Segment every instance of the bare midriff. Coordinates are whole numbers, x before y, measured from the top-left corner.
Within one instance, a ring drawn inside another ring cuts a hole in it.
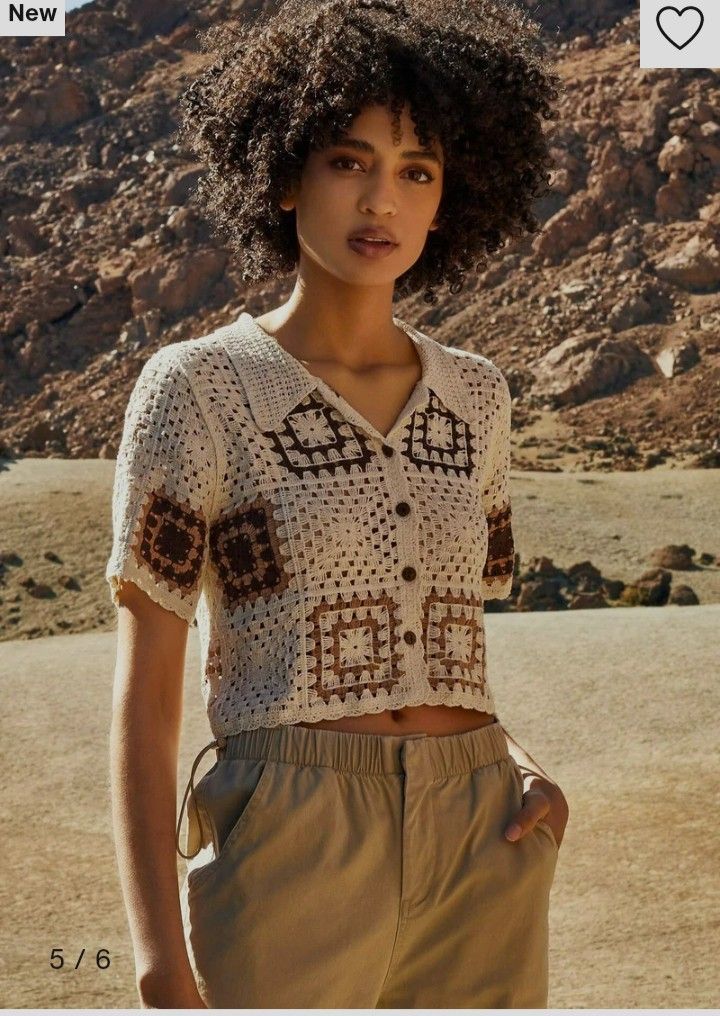
[[[415,733],[425,733],[432,736],[440,736],[458,733],[484,726],[497,720],[495,714],[455,706],[437,705],[421,705],[391,710],[385,710],[380,713],[311,722],[300,722],[294,725],[306,727],[336,730],[347,732],[368,733],[387,735],[401,735]]]

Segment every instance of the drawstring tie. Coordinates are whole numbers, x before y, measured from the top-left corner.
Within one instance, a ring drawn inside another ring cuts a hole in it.
[[[224,736],[220,736],[201,749],[194,761],[192,766],[188,783],[186,787],[180,811],[176,832],[176,848],[178,853],[185,859],[193,859],[202,847],[199,846],[195,853],[187,855],[180,848],[180,834],[184,809],[190,792],[194,792],[194,775],[198,764],[205,752],[214,747],[221,749],[225,747],[228,739]],[[203,838],[201,811],[197,806],[195,810],[201,834],[200,839],[200,843],[202,846]]]

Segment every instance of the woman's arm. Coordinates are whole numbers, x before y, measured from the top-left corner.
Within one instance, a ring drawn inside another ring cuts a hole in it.
[[[521,769],[527,770],[553,782],[547,774],[515,740],[511,736],[503,726],[503,731],[505,734],[510,754]]]
[[[144,1007],[205,1007],[196,987],[185,944],[179,897],[175,837],[178,751],[182,713],[183,681],[188,624],[176,614],[158,605],[132,582],[122,583],[118,616],[118,645],[114,684],[110,748],[110,776],[113,827],[121,884],[134,950],[137,988]]]
[[[510,754],[523,773],[523,805],[506,830],[506,836],[515,825],[518,835],[510,835],[509,839],[516,839],[528,832],[537,819],[543,818],[552,827],[558,847],[562,841],[569,816],[568,803],[560,787],[531,757],[528,752],[519,745],[503,727]]]

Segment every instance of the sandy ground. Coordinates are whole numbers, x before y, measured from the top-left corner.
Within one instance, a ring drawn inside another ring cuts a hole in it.
[[[701,606],[530,613],[487,614],[488,657],[499,717],[508,730],[562,786],[571,809],[551,897],[551,1007],[704,1008],[717,1004],[720,891],[717,824],[720,691],[717,634],[720,623],[720,569],[713,566],[673,576],[694,586]],[[0,753],[4,775],[1,808],[5,854],[0,892],[0,996],[5,1007],[137,1007],[132,951],[117,875],[109,808],[108,745],[115,652],[114,615],[102,574],[109,546],[108,511],[114,461],[22,460],[0,474],[0,549],[20,556],[0,591],[1,611],[20,603],[22,621],[3,631],[0,652]],[[651,548],[674,541],[716,554],[720,470],[655,470],[645,473],[593,474],[512,473],[516,542],[523,558],[543,552],[562,565],[589,558],[608,575],[628,579],[639,573]],[[190,630],[178,791],[179,805],[194,755],[211,737],[200,694],[198,630]],[[19,581],[23,575],[49,582],[60,571],[78,576],[79,591],[57,586],[57,599],[33,600]],[[38,632],[65,619],[85,630],[46,637]],[[111,958],[108,969],[98,969],[94,956],[105,948]],[[52,949],[60,950],[66,962],[58,971],[50,966]],[[196,780],[213,763],[210,751],[199,765]],[[46,549],[59,554],[62,565],[43,558]]]

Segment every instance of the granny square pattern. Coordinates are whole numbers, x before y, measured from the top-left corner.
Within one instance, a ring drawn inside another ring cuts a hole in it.
[[[479,353],[444,346],[395,316],[394,323],[414,343],[422,374],[388,433],[382,434],[323,379],[314,375],[245,311],[238,319],[204,336],[167,345],[150,356],[138,376],[126,408],[113,485],[111,552],[105,569],[112,599],[119,606],[123,582],[131,581],[164,608],[199,628],[203,699],[215,737],[250,729],[372,713],[425,703],[454,705],[491,712],[496,708],[488,679],[484,616],[484,602],[510,596],[515,560],[509,487],[511,402],[508,383],[497,365]]]

